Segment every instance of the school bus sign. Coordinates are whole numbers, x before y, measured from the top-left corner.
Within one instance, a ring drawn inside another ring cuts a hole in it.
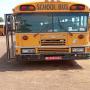
[[[68,10],[69,8],[68,4],[38,4],[36,5],[37,9],[38,10]]]
[[[45,2],[41,2],[37,3],[28,3],[22,4],[17,6],[13,9],[14,13],[25,13],[23,12],[27,13],[38,12],[71,12],[69,11],[76,12],[81,12],[79,11],[84,12],[88,12],[88,7],[82,4],[73,3],[59,2],[55,3],[57,2],[50,2],[52,3],[48,2],[49,3]]]

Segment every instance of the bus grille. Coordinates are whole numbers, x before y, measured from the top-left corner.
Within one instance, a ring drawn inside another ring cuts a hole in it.
[[[41,39],[41,46],[58,46],[65,45],[66,41],[65,39],[57,39],[53,40],[49,39],[51,40],[47,39],[43,39],[42,41]]]
[[[69,52],[69,48],[38,48],[38,53],[65,53]]]

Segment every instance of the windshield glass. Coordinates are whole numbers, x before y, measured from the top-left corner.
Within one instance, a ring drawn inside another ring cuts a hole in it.
[[[86,13],[32,13],[30,14],[19,14],[16,16],[17,28],[17,32],[28,32],[35,33],[39,32],[43,33],[44,32],[85,32],[87,28],[88,18],[88,14]]]

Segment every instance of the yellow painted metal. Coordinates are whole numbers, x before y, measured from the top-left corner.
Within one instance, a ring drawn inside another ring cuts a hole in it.
[[[89,33],[87,32],[83,33],[73,33],[72,35],[68,34],[68,45],[74,46],[72,45],[76,46],[74,45],[78,46],[83,45],[87,45],[89,42]],[[79,35],[83,35],[85,37],[83,39],[79,39],[79,37],[78,39]]]
[[[68,33],[63,33],[65,32],[61,33],[52,33],[54,34],[50,33],[45,34],[47,33],[43,34],[45,33],[41,34],[39,34],[35,36],[35,34],[30,33],[32,34],[26,33],[28,34],[24,33],[16,33],[16,46],[28,47],[33,46],[40,46],[41,42],[40,44],[40,40],[47,39],[48,40],[49,39],[53,40],[52,39],[56,40],[54,39],[65,39],[66,43],[65,42],[65,46],[69,46],[72,45],[70,46],[79,45],[87,45],[89,41],[89,34],[87,32],[83,33],[72,33],[72,35]],[[85,37],[83,39],[79,39],[78,37],[79,35],[83,35]],[[23,36],[28,36],[28,40],[23,40]]]
[[[60,48],[65,48],[69,46],[73,47],[77,46],[78,47],[79,46],[88,45],[89,41],[89,33],[88,32],[82,33],[72,33],[72,36],[70,33],[66,33],[62,32],[64,33],[52,33],[54,34],[50,33],[44,34],[45,33],[41,34],[41,33],[36,35],[31,33],[32,34],[26,33],[28,34],[24,33],[16,33],[16,49],[18,49],[18,52],[15,52],[20,54],[20,48],[32,48],[32,47],[36,48],[36,50],[37,52],[37,48],[40,47],[41,47],[41,40],[48,39],[46,40],[50,39],[48,40],[52,39],[51,40],[53,39],[54,40],[61,39],[59,40],[65,39],[65,43],[66,42],[64,46],[60,46],[59,48],[62,47]],[[78,36],[82,34],[84,37],[83,39],[79,39]],[[28,40],[23,40],[23,36],[28,36]],[[50,45],[52,46],[48,48],[51,48],[51,47],[56,48],[54,46]],[[71,47],[69,50],[70,53],[71,49]],[[59,46],[56,47],[57,49],[58,47]],[[46,46],[48,47],[48,45]]]
[[[47,12],[90,12],[88,7],[85,5],[85,10],[79,10],[81,11],[77,10],[70,10],[70,7],[75,4],[80,4],[80,3],[66,2],[29,2],[31,3],[26,3],[18,5],[13,9],[13,13],[15,14],[20,13],[29,13],[38,12],[36,13],[40,12],[44,13]],[[35,11],[20,11],[20,6],[22,5],[34,5],[36,9]],[[42,9],[40,9],[41,7],[45,6],[43,7],[48,6],[46,8]],[[83,5],[83,4],[82,3],[82,5]],[[49,7],[49,8],[48,9],[48,7]],[[55,8],[52,8],[53,7]]]

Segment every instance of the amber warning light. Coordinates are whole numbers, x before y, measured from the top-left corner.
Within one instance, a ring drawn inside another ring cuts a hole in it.
[[[85,10],[85,5],[77,4],[73,5],[70,7],[70,10]]]
[[[21,11],[35,11],[35,6],[33,5],[21,5],[20,8]]]

